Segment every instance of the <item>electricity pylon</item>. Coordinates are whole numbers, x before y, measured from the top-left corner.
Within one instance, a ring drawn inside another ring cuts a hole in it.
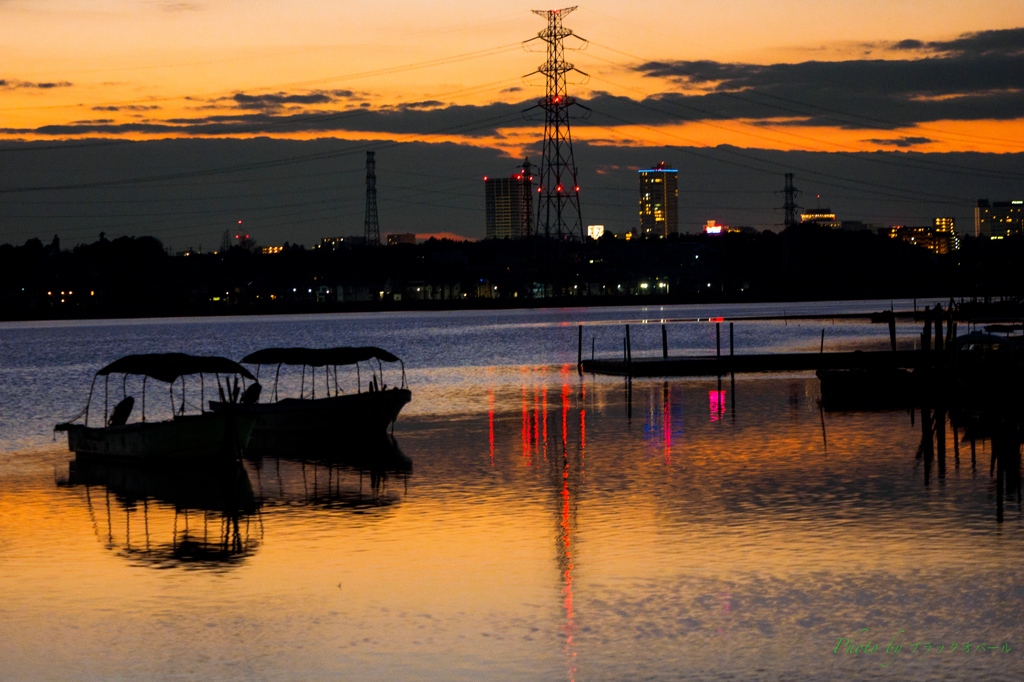
[[[585,240],[579,197],[578,173],[574,161],[570,128],[570,107],[577,106],[589,114],[589,110],[567,94],[567,75],[571,70],[587,76],[564,59],[564,39],[574,37],[584,42],[580,49],[588,42],[562,26],[562,18],[577,8],[572,7],[556,10],[532,10],[547,19],[547,27],[523,45],[539,38],[547,44],[547,60],[534,71],[546,77],[546,95],[532,108],[541,108],[545,113],[545,135],[540,166],[538,194],[537,233],[558,240]]]
[[[368,246],[380,246],[379,226],[377,210],[376,178],[375,173],[375,159],[373,151],[367,151],[366,164],[366,203],[364,228],[365,232],[365,241]]]

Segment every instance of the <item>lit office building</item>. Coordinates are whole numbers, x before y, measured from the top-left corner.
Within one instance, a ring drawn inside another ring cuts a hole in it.
[[[837,220],[837,215],[827,208],[819,208],[800,214],[801,222],[819,225],[833,229],[840,229],[842,226],[842,222]]]
[[[1014,235],[1024,234],[1024,200],[990,202],[984,199],[979,199],[975,211],[975,236],[993,239],[1001,239]]]
[[[644,237],[665,237],[678,232],[678,170],[668,169],[663,161],[654,168],[639,171],[639,201],[640,235]]]
[[[532,210],[533,206],[533,178],[524,171],[520,171],[508,178],[493,178],[485,177],[486,217],[486,227],[485,238],[490,239],[518,239],[527,237],[533,234]]]

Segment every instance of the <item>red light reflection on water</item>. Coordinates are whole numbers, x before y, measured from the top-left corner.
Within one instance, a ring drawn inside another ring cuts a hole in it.
[[[563,451],[562,491],[562,516],[560,524],[563,530],[562,541],[566,567],[563,573],[565,583],[561,591],[563,596],[563,606],[565,610],[566,620],[563,630],[565,637],[565,653],[569,660],[569,678],[573,681],[576,670],[575,661],[575,616],[573,602],[573,557],[571,545],[570,510],[570,492],[568,484],[569,474],[569,458]]]
[[[547,461],[547,443],[548,439],[547,424],[547,388],[545,385],[542,389],[542,403],[543,407],[542,411],[543,429],[543,453],[544,461]]]
[[[667,467],[671,465],[671,414],[670,410],[671,404],[670,394],[667,385],[664,390],[663,411],[663,417],[664,421],[663,425],[664,439],[664,459]]]
[[[530,444],[529,419],[527,401],[527,388],[524,386],[522,390],[523,403],[522,408],[522,424],[521,433],[523,448],[523,456],[526,466],[530,466]]]
[[[720,418],[725,413],[725,391],[709,391],[710,403],[710,418],[712,422]]]
[[[564,383],[562,387],[562,391],[561,395],[562,399],[562,431],[563,451],[567,444],[567,415],[569,408],[569,403],[570,387],[568,383]]]

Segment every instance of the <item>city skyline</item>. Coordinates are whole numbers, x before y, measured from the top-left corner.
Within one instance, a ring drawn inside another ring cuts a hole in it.
[[[349,204],[362,201],[354,158],[378,151],[382,232],[447,232],[484,237],[477,184],[481,175],[506,175],[519,158],[538,158],[543,123],[522,115],[543,93],[543,78],[524,79],[544,58],[521,45],[544,27],[530,4],[459,3],[440,15],[423,3],[395,2],[368,9],[299,4],[285,12],[266,3],[251,5],[241,17],[230,2],[160,3],[138,6],[112,1],[98,4],[0,3],[1,30],[9,55],[0,78],[0,149],[12,149],[0,174],[0,242],[63,233],[70,244],[108,234],[152,234],[178,247],[214,242],[228,220],[247,220],[261,243],[316,243],[322,236],[359,233]],[[794,172],[803,190],[827,195],[830,206],[852,219],[893,224],[930,224],[934,217],[954,214],[963,230],[978,199],[1019,199],[1022,175],[1013,153],[1024,153],[1024,97],[1015,81],[1024,64],[1024,11],[1015,3],[993,0],[950,9],[945,3],[786,3],[785,11],[746,2],[724,3],[714,11],[697,3],[652,3],[659,12],[628,15],[607,1],[581,5],[565,24],[590,43],[567,57],[590,77],[570,84],[570,92],[593,111],[588,120],[573,122],[584,224],[600,222],[617,232],[629,229],[636,170],[667,157],[680,169],[680,232],[696,232],[708,219],[777,230],[782,173]],[[119,148],[121,140],[148,140],[136,149]],[[126,200],[145,202],[128,211]]]

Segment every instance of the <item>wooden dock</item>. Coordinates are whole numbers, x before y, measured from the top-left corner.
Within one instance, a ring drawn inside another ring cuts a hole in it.
[[[641,377],[664,376],[711,376],[739,373],[790,371],[804,371],[821,369],[888,368],[913,369],[926,362],[929,355],[919,350],[810,353],[792,353],[720,356],[688,356],[622,359],[614,360],[604,359],[582,360],[580,365],[583,372],[599,374]]]

